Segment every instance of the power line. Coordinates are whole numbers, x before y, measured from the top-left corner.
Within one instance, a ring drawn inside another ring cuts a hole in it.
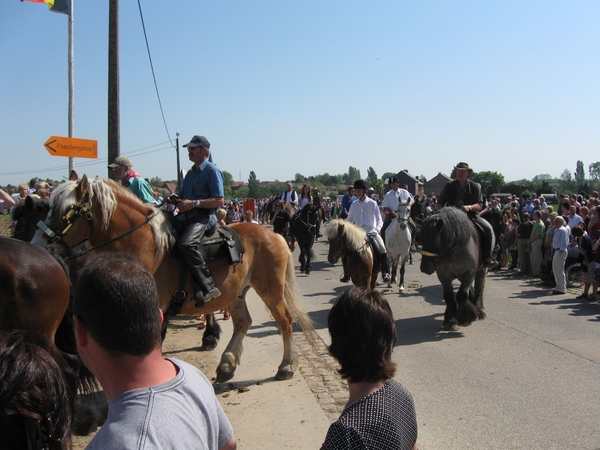
[[[149,47],[148,39],[147,37],[140,0],[138,0],[138,4],[142,26],[146,45],[151,69],[155,87],[156,92],[165,130],[168,138],[172,146],[173,146],[168,129],[165,118],[161,100],[156,80],[155,72],[153,67],[153,63]]]

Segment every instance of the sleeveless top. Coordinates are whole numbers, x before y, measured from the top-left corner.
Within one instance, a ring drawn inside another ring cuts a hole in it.
[[[392,379],[378,390],[348,408],[340,415],[339,419],[330,426],[324,443],[320,450],[359,449],[382,450],[412,450],[416,442],[418,433],[415,408],[412,396],[401,384]]]

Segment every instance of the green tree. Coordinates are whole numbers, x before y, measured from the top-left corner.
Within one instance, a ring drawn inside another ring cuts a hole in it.
[[[391,177],[396,175],[396,173],[390,172],[385,172],[382,177],[385,184],[387,184],[388,179]]]
[[[260,182],[257,178],[254,171],[250,171],[248,182],[248,193],[247,197],[256,199],[261,198],[260,193]]]
[[[576,170],[574,174],[575,181],[577,185],[582,185],[585,181],[585,174],[584,165],[582,161],[578,160],[576,164]]]
[[[152,177],[151,179],[150,177],[149,184],[153,187],[162,187],[162,186],[164,183],[162,179],[158,177]]]
[[[360,172],[359,170],[352,166],[350,166],[347,173],[343,175],[343,182],[346,184],[353,184],[356,180],[361,179]]]
[[[473,174],[471,178],[472,180],[481,184],[482,190],[484,193],[489,194],[500,192],[502,188],[505,184],[504,176],[496,172],[490,171],[482,171]]]
[[[365,180],[368,186],[373,186],[373,187],[381,185],[381,181],[378,177],[374,169],[370,166],[367,171],[367,176]]]
[[[229,172],[225,171],[223,171],[223,183],[225,187],[231,187],[234,181],[233,177]]]
[[[572,192],[575,188],[576,183],[573,179],[572,174],[568,169],[565,169],[562,173],[560,177],[559,186],[560,186],[560,190],[566,192]]]
[[[590,179],[594,181],[599,181],[600,179],[600,161],[596,162],[589,165],[589,171]]]
[[[297,183],[303,183],[306,181],[306,177],[303,175],[299,173],[296,173],[295,175],[294,182]]]

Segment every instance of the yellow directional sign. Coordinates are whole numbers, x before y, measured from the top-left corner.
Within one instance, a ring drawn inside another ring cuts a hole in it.
[[[62,156],[98,159],[98,141],[94,140],[55,136],[51,136],[44,144],[44,146],[49,153],[54,156]]]

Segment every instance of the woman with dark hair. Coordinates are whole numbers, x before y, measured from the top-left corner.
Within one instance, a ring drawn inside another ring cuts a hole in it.
[[[331,425],[322,449],[392,449],[405,450],[416,449],[417,431],[416,412],[411,394],[399,383],[393,379],[397,367],[391,360],[392,351],[396,341],[396,331],[392,312],[388,303],[379,292],[354,287],[345,291],[337,300],[331,310],[328,319],[328,326],[331,339],[330,354],[337,359],[341,366],[338,370],[341,375],[348,383],[350,396],[344,410],[337,421]]]
[[[301,211],[304,207],[305,205],[309,204],[313,204],[313,198],[310,191],[310,186],[306,185],[303,185],[299,200],[299,210]]]
[[[2,440],[1,447],[16,450],[40,449],[59,450],[70,448],[71,424],[71,411],[67,385],[61,370],[52,357],[39,346],[28,341],[33,340],[43,345],[45,336],[29,333],[25,336],[16,332],[10,333],[0,332],[0,406],[0,436]]]

